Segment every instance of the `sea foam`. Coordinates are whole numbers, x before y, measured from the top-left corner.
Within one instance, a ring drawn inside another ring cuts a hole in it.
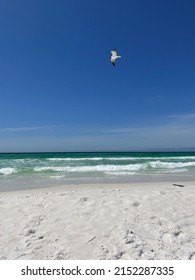
[[[105,165],[87,166],[77,166],[71,167],[73,166],[68,166],[60,167],[62,166],[54,167],[56,166],[38,167],[34,168],[34,171],[37,172],[45,171],[64,172],[107,172],[118,171],[116,172],[125,171],[136,171],[138,170],[147,168],[147,165],[145,164],[131,164],[127,165]]]
[[[5,168],[1,168],[0,171],[0,175],[10,175],[18,172],[17,171],[17,170],[13,168],[9,167]]]
[[[186,167],[195,166],[195,162],[168,162],[156,161],[152,161],[154,162],[150,162],[149,165],[153,168],[179,168]]]

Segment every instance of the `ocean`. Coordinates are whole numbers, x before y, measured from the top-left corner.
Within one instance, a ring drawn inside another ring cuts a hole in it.
[[[189,180],[195,178],[195,152],[108,152],[97,152],[95,153],[4,153],[0,154],[0,191],[16,189],[20,188],[24,189],[30,187],[51,186],[53,185],[77,183],[119,182],[146,181],[155,180],[169,180],[173,178],[176,180]]]

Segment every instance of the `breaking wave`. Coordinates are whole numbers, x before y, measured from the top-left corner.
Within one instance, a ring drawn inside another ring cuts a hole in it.
[[[61,176],[65,177],[94,176],[104,176],[139,175],[172,174],[187,173],[183,175],[190,174],[195,175],[195,159],[194,152],[192,155],[188,154],[184,155],[174,156],[174,152],[171,156],[165,153],[161,155],[152,154],[137,154],[135,157],[133,153],[119,154],[111,153],[106,155],[102,153],[92,154],[87,153],[79,154],[80,153],[72,155],[70,154],[65,155],[57,154],[55,155],[51,154],[41,155],[43,154],[23,155],[7,156],[1,155],[0,160],[0,176],[3,178],[17,174],[23,176]]]
[[[195,162],[168,162],[156,161],[152,161],[154,162],[150,162],[149,165],[153,168],[168,168],[166,169],[179,168],[186,167],[195,166]]]
[[[17,171],[15,168],[5,167],[7,168],[1,168],[0,171],[0,175],[10,175],[18,172]]]
[[[34,168],[34,171],[37,172],[45,171],[64,172],[107,172],[118,171],[116,172],[125,171],[138,171],[138,170],[147,168],[147,165],[143,164],[130,164],[128,165],[105,165],[87,166],[77,166],[71,167],[73,166],[69,166],[59,167],[61,166],[56,167],[52,166],[44,167],[38,167]]]

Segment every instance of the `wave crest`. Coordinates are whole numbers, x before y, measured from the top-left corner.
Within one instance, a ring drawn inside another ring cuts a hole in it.
[[[5,168],[1,168],[0,171],[0,175],[10,175],[18,172],[17,171],[17,170],[13,168],[9,167]]]

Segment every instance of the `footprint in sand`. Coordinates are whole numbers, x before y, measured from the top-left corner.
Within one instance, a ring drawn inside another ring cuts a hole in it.
[[[140,203],[136,201],[134,202],[133,202],[132,206],[137,207],[141,204]]]
[[[195,260],[195,252],[194,252],[190,254],[189,259],[190,260]]]
[[[147,243],[143,241],[141,236],[137,234],[136,235],[133,231],[127,230],[125,236],[124,235],[125,243],[126,244],[136,252],[138,259],[143,255],[145,250],[146,244]]]
[[[54,259],[59,260],[63,260],[68,259],[70,255],[69,252],[68,252],[64,250],[59,250],[54,257]]]
[[[34,235],[36,232],[41,223],[44,221],[45,217],[46,216],[39,216],[34,218],[25,226],[20,234],[21,235],[29,236],[30,235]]]
[[[41,240],[45,237],[44,236],[40,236],[36,239]]]
[[[81,197],[78,201],[79,204],[81,205],[85,205],[86,203],[90,203],[91,199],[87,197],[83,197],[82,199]]]
[[[102,246],[97,249],[97,253],[98,257],[102,260],[107,259],[107,255],[109,254],[109,250],[102,245]]]
[[[102,193],[107,193],[107,191],[105,190],[103,190]]]
[[[124,237],[126,245],[127,244],[135,243],[134,242],[134,235],[133,231],[127,230],[125,236]]]
[[[164,191],[160,191],[159,194],[165,195],[167,193]]]
[[[111,260],[118,260],[122,258],[122,257],[125,253],[125,251],[121,251],[111,257]]]
[[[25,235],[27,236],[32,235],[33,235],[37,232],[36,231],[35,229],[29,229]]]
[[[176,231],[172,234],[176,237],[178,237],[182,232],[180,229],[179,231]]]
[[[162,222],[161,221],[158,217],[154,216],[152,216],[149,218],[153,221],[151,222],[158,225],[158,226],[162,226]]]
[[[64,196],[69,194],[67,193],[63,193],[59,194],[59,196]]]

